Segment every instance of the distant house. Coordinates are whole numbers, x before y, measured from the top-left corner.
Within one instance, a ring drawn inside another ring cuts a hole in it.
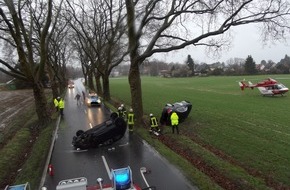
[[[210,70],[210,68],[208,64],[204,63],[203,63],[199,65],[196,65],[195,71],[195,75],[202,75],[207,74]]]
[[[261,71],[268,72],[272,69],[276,67],[277,64],[273,62],[266,62],[268,63],[264,62],[266,63],[257,64],[256,67],[258,71]]]
[[[160,70],[159,75],[163,77],[168,78],[172,76],[172,72],[169,70]]]

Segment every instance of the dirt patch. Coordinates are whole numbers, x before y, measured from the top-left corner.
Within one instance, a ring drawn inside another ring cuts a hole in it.
[[[0,122],[1,120],[0,127],[0,132],[5,130],[9,130],[6,128],[9,127],[10,122],[18,116],[18,113],[21,113],[26,108],[31,105],[34,104],[34,99],[32,90],[16,90],[12,91],[0,91],[0,111],[1,109],[0,118]]]
[[[186,159],[196,168],[207,175],[221,187],[227,190],[252,189],[256,189],[251,186],[245,181],[241,180],[231,179],[224,175],[223,172],[213,166],[212,166],[207,163],[199,156],[193,151],[179,144],[179,142],[169,136],[163,135],[158,138],[160,141],[176,153]],[[265,182],[268,187],[279,190],[289,190],[290,187],[284,185],[280,183],[273,180],[273,176],[267,176],[261,172],[243,165],[239,162],[233,158],[229,156],[220,150],[210,145],[206,144],[193,134],[187,133],[185,135],[190,138],[193,142],[198,144],[212,153],[233,165],[239,166],[247,171],[250,175],[264,179]]]

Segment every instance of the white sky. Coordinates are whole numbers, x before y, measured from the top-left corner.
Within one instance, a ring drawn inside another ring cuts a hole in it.
[[[285,57],[286,53],[290,57],[290,36],[288,36],[287,41],[282,43],[276,41],[274,45],[273,42],[269,42],[264,46],[260,36],[259,30],[253,25],[246,25],[244,26],[239,26],[234,28],[234,38],[232,43],[232,47],[227,51],[223,51],[220,57],[214,57],[216,58],[209,57],[202,47],[188,47],[184,49],[164,54],[160,54],[154,55],[154,58],[168,62],[175,62],[184,63],[186,60],[188,55],[191,55],[192,58],[199,63],[204,62],[210,64],[218,61],[227,63],[225,62],[232,58],[241,58],[246,59],[250,54],[253,58],[257,65],[263,60],[271,60],[276,63]]]

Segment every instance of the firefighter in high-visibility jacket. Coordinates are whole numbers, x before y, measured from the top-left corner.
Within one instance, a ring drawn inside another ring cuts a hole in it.
[[[127,118],[127,122],[129,130],[129,132],[133,132],[134,124],[135,117],[133,111],[132,107],[129,111]]]
[[[159,128],[158,122],[156,117],[151,113],[150,114],[150,125],[151,127],[149,131],[152,132],[153,131],[160,132],[161,130]]]
[[[64,115],[63,112],[65,105],[65,103],[63,99],[61,98],[58,103],[58,107],[60,112],[60,115],[64,116],[62,115]]]

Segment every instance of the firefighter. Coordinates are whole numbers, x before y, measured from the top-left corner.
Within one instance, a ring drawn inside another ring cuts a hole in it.
[[[123,117],[126,121],[127,117],[126,119],[127,112],[126,109],[123,103],[122,105],[121,103],[121,107],[120,105],[122,111]]]
[[[65,105],[64,101],[61,97],[58,103],[58,107],[60,111],[60,114],[63,116],[64,115],[63,112]]]
[[[172,131],[173,135],[176,128],[177,134],[179,134],[179,130],[178,126],[179,122],[179,118],[176,112],[172,112],[171,116],[170,117],[172,129]]]
[[[134,118],[135,120],[133,110],[134,109],[130,108],[127,118],[128,118],[127,122],[129,130],[129,132],[133,132],[134,124]]]
[[[123,118],[123,114],[122,109],[121,107],[118,107],[118,116],[122,118]]]
[[[150,125],[151,127],[149,131],[152,132],[152,131],[159,132],[160,132],[160,131],[157,119],[151,112],[150,115]]]
[[[118,109],[118,113],[119,117],[124,118],[122,119],[126,120],[126,107],[125,109],[124,104],[121,104],[120,108],[119,106]]]

